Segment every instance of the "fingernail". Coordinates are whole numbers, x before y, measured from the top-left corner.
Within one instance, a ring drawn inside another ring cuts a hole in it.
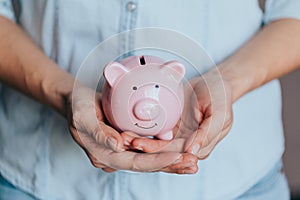
[[[129,141],[125,140],[124,141],[124,145],[130,146],[128,145],[130,145]]]
[[[110,136],[107,140],[107,145],[113,149],[114,150],[118,149],[117,148],[117,140],[115,138],[111,137]]]
[[[201,115],[201,113],[199,109],[198,108],[194,110],[194,116],[197,121],[200,121]]]
[[[192,148],[191,152],[193,155],[197,155],[200,149],[200,145],[199,144],[195,144]]]
[[[143,148],[140,146],[139,146],[134,147],[138,150],[143,151]]]

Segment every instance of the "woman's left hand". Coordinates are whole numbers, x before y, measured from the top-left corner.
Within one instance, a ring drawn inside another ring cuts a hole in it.
[[[166,152],[187,152],[197,156],[198,159],[204,159],[209,156],[209,155],[217,144],[219,142],[227,135],[232,126],[233,121],[232,106],[231,88],[229,84],[226,80],[223,80],[219,72],[215,69],[202,76],[192,79],[185,87],[185,107],[180,121],[174,129],[174,139],[169,141],[145,138],[137,135],[124,133],[122,134],[124,142],[127,146],[127,148],[136,149],[149,153]]]

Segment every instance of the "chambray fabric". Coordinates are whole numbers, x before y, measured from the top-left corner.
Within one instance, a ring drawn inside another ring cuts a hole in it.
[[[280,160],[276,165],[270,172],[251,188],[235,200],[270,200],[272,199],[289,200],[290,198],[289,190],[286,178],[282,171],[282,163]],[[37,200],[37,199],[25,192],[14,186],[2,177],[0,175],[0,200]]]
[[[92,166],[82,150],[72,139],[68,131],[66,120],[50,109],[28,98],[5,85],[0,85],[0,172],[3,177],[16,187],[40,199],[58,200],[97,199],[105,200],[116,199],[196,199],[213,200],[237,198],[254,186],[273,169],[284,151],[284,142],[281,115],[281,95],[279,82],[275,80],[244,96],[234,104],[235,121],[229,134],[215,149],[208,159],[199,162],[199,172],[195,175],[177,175],[161,173],[135,173],[119,172],[108,174]],[[64,69],[75,75],[83,60],[98,43],[119,32],[135,28],[150,27],[162,27],[180,32],[192,38],[205,48],[213,60],[217,63],[222,61],[236,50],[259,30],[262,23],[268,24],[274,20],[284,18],[300,18],[300,0],[267,0],[265,15],[260,9],[256,0],[233,0],[223,1],[213,0],[169,1],[153,0],[149,1],[133,0],[137,8],[133,10],[128,9],[129,0],[38,0],[14,1],[20,3],[20,16],[14,13],[11,2],[7,0],[0,0],[0,13],[7,18],[18,21],[20,25],[46,54]],[[132,45],[131,40],[127,40],[119,47],[122,52]]]
[[[285,176],[282,169],[282,162],[278,162],[272,170],[261,180],[246,192],[244,194],[237,198],[237,200],[274,200],[272,199],[289,200],[290,198],[290,194],[288,184]]]

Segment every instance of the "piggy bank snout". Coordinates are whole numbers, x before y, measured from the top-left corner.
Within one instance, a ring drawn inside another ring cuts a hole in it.
[[[159,104],[156,100],[150,99],[144,99],[139,101],[134,105],[133,112],[136,118],[143,121],[150,121],[158,117],[161,111],[161,108]]]

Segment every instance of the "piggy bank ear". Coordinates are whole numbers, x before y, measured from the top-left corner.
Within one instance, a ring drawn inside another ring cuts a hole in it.
[[[106,65],[104,69],[104,76],[106,80],[112,88],[116,83],[117,81],[121,79],[121,77],[127,73],[128,71],[128,69],[124,66],[121,64],[117,62],[111,62]]]
[[[179,83],[183,78],[185,74],[185,69],[184,65],[176,61],[169,61],[171,62],[164,63],[162,69],[164,73],[167,73],[172,76],[172,77],[175,81]]]

